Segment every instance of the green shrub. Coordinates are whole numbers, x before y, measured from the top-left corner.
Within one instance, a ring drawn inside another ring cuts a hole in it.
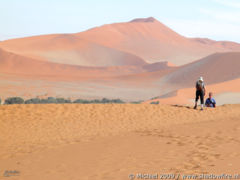
[[[159,101],[154,101],[149,104],[159,104]]]
[[[40,104],[41,102],[42,101],[38,98],[31,98],[33,99],[29,99],[25,101],[25,104]]]
[[[58,104],[71,103],[71,100],[69,99],[60,98],[56,98],[56,100]]]
[[[57,104],[57,102],[56,98],[52,97],[48,97],[47,99],[40,99],[40,104]]]
[[[91,103],[97,104],[101,104],[102,103],[101,100],[95,99],[96,100],[92,100]]]
[[[60,98],[49,97],[46,99],[33,98],[25,101],[25,104],[58,104],[71,103],[71,100],[62,98]]]
[[[52,97],[48,97],[46,101],[48,103],[52,104],[56,104],[57,102],[56,98]]]
[[[117,104],[121,103],[125,103],[125,102],[119,99],[112,99],[112,100],[105,98],[101,99],[103,100],[93,99],[95,100],[90,100],[78,99],[73,102],[73,103],[86,104],[102,104],[115,103],[119,103]]]
[[[40,104],[58,104],[71,103],[88,104],[107,104],[111,103],[120,104],[126,103],[120,99],[110,99],[104,98],[100,100],[99,99],[89,100],[82,99],[78,99],[72,102],[70,99],[59,98],[49,97],[46,99],[32,98],[25,101],[22,98],[18,97],[10,97],[12,98],[8,98],[5,100],[5,104]],[[1,104],[1,100],[0,98],[0,102]]]
[[[11,98],[7,98],[4,103],[5,104],[24,104],[24,100],[22,98],[18,97],[9,97]]]
[[[76,100],[72,103],[85,104],[90,104],[91,102],[87,100],[79,99]]]
[[[125,102],[119,99],[113,99],[109,102],[112,103],[122,104],[125,103]]]
[[[101,101],[101,103],[110,103],[110,100],[106,98],[103,98]]]
[[[140,104],[144,101],[132,101],[134,102],[129,102],[132,104]]]

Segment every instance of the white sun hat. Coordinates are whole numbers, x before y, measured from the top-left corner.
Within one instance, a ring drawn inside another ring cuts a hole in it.
[[[200,78],[199,76],[199,81],[203,81],[202,82],[204,81],[202,75]]]

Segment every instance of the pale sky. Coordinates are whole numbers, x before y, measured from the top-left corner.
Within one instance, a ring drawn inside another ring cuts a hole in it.
[[[0,40],[21,37],[44,34],[61,33],[74,33],[83,31],[93,27],[111,23],[129,21],[136,18],[153,17],[157,19],[177,32],[188,37],[204,37],[217,40],[226,40],[240,42],[240,0],[0,0]]]

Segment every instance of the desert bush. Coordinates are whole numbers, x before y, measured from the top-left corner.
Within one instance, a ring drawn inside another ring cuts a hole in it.
[[[109,103],[114,103],[121,104],[126,103],[120,99],[113,99],[109,101],[111,102]]]
[[[95,100],[91,100],[90,103],[95,104],[101,104],[102,103],[101,100],[97,99],[93,99]]]
[[[125,103],[125,102],[119,99],[110,99],[104,98],[99,102],[104,104],[107,103],[117,103],[118,104]]]
[[[52,97],[48,97],[47,99],[40,99],[40,104],[57,104],[57,102],[56,98]]]
[[[9,97],[11,98],[7,98],[4,103],[5,104],[24,104],[24,99],[23,99],[19,97]]]
[[[71,103],[71,100],[69,99],[60,98],[56,98],[56,100],[58,104]]]
[[[159,104],[159,101],[154,101],[149,104]]]
[[[97,99],[91,100],[78,99],[73,102],[73,103],[86,104],[100,104],[115,103],[125,103],[125,102],[119,99],[110,99],[112,100],[105,98],[104,98],[100,100]]]
[[[25,101],[25,104],[54,104],[52,103],[57,104],[71,103],[71,100],[67,99],[61,98],[48,97],[47,99],[43,99],[35,98],[29,99]]]
[[[82,99],[78,99],[76,100],[72,103],[85,104],[89,104],[90,102],[90,101]]]
[[[0,97],[0,104],[1,106],[1,102],[2,102]]]
[[[144,101],[133,101],[131,102],[129,103],[131,104],[140,104]]]
[[[25,104],[40,104],[41,102],[42,101],[38,98],[31,98],[33,99],[29,99],[25,101]]]
[[[101,101],[101,103],[110,103],[110,100],[106,98],[103,98]]]
[[[56,104],[57,102],[56,98],[52,97],[48,97],[46,100],[47,103],[52,104]]]

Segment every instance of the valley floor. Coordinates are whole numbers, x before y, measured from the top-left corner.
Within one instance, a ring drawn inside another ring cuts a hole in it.
[[[120,180],[129,179],[129,174],[156,174],[172,174],[180,174],[180,178],[187,174],[213,174],[220,175],[224,173],[234,175],[239,173],[240,157],[240,105],[225,105],[215,109],[195,110],[189,107],[181,106],[139,104],[97,104],[89,104],[85,105],[75,104],[65,104],[61,105],[8,105],[0,106],[0,179],[33,180],[85,180],[89,179],[96,180],[105,180],[109,179]],[[14,171],[8,173],[9,177],[4,176],[5,171]]]

